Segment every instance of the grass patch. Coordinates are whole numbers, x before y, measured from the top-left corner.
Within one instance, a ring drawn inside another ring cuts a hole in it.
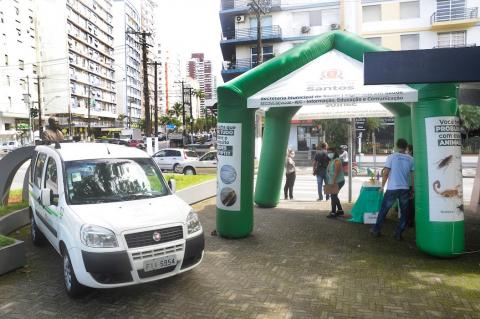
[[[9,195],[8,203],[10,204],[21,203],[22,201],[22,194],[23,190],[21,189],[18,189],[14,190],[10,190]]]
[[[4,207],[0,206],[0,217],[8,214],[14,211],[22,209],[26,207],[28,207],[28,202],[19,202],[21,203],[9,204],[8,206]]]
[[[172,178],[176,180],[176,191],[180,190],[202,183],[206,181],[211,180],[216,178],[216,175],[212,174],[198,175],[193,175],[171,174],[164,174],[165,178],[167,181]]]
[[[13,239],[0,235],[0,247],[4,247],[12,244],[15,242]]]

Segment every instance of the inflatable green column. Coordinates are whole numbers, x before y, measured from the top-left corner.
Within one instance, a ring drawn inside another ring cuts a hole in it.
[[[263,140],[255,192],[255,203],[261,207],[275,207],[278,203],[281,190],[281,184],[283,175],[287,144],[290,130],[290,120],[300,107],[290,107],[288,108],[272,108],[266,112]]]
[[[416,241],[419,249],[429,254],[440,257],[451,257],[464,251],[464,224],[461,165],[461,140],[459,119],[457,115],[457,107],[456,98],[424,98],[414,105],[412,114],[415,166],[415,200],[416,222]]]
[[[218,100],[219,110],[217,128],[218,167],[217,174],[217,232],[223,237],[238,238],[248,236],[253,228],[253,189],[254,157],[254,123],[255,109],[245,109],[246,102],[244,98],[230,89],[222,86],[218,91]]]

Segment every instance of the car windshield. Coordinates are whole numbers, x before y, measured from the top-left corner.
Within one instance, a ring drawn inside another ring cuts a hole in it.
[[[66,190],[69,201],[73,205],[125,201],[157,197],[168,195],[169,191],[165,184],[161,174],[151,159],[138,158],[134,159],[100,159],[65,162],[66,174]]]

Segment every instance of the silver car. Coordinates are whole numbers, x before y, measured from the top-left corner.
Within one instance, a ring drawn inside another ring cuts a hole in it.
[[[152,156],[152,157],[157,164],[160,169],[164,170],[168,170],[176,172],[181,172],[178,166],[185,162],[194,159],[198,159],[198,154],[194,151],[177,148],[167,148],[159,151]]]
[[[185,161],[178,167],[178,171],[186,175],[205,174],[216,174],[218,160],[217,159],[217,151],[210,151],[205,154],[201,157],[197,159],[193,159],[191,160]]]

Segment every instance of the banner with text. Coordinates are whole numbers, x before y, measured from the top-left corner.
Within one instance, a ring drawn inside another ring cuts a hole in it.
[[[240,204],[241,170],[241,123],[218,123],[217,128],[217,152],[218,158],[217,181],[217,207],[224,210],[239,211],[240,209]]]
[[[440,117],[425,118],[427,147],[428,176],[430,221],[447,222],[464,221],[463,206],[463,193],[461,163],[461,144],[460,121],[458,117],[452,116],[444,116]]]

